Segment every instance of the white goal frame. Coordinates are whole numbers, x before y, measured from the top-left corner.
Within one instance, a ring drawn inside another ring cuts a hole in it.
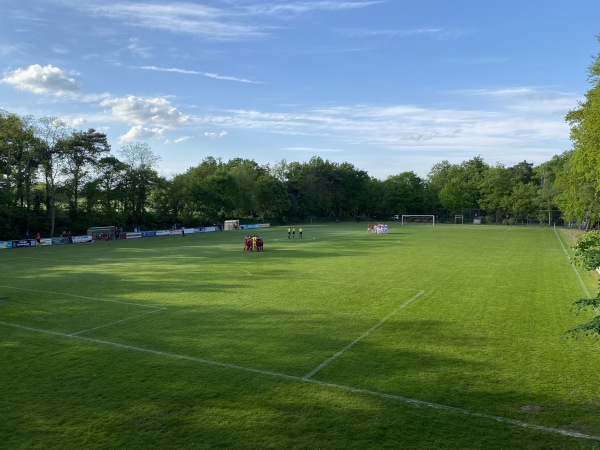
[[[435,226],[435,215],[402,215],[402,225],[411,224],[423,224]],[[416,220],[409,220],[414,219]]]
[[[116,232],[115,226],[103,226],[101,227],[91,227],[87,229],[87,234],[93,238],[99,234],[100,233],[105,234],[103,233],[107,233],[111,236],[108,239],[113,240],[117,238],[115,231]]]

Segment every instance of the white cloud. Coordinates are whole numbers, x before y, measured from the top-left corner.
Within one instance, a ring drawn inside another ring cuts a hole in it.
[[[211,40],[218,40],[225,41],[264,36],[264,32],[258,27],[254,25],[241,23],[233,8],[221,10],[208,6],[182,2],[162,5],[155,3],[119,3],[115,4],[87,3],[75,5],[91,15],[98,15],[114,19],[128,25],[152,29],[163,30],[179,34],[191,34]]]
[[[338,31],[346,37],[361,38],[381,37],[386,38],[401,38],[415,36],[421,36],[430,37],[441,40],[446,40],[462,38],[469,34],[468,32],[457,29],[433,28],[418,28],[414,29],[399,30],[395,29],[343,29]]]
[[[0,42],[0,56],[7,56],[14,53],[24,53],[23,49],[21,48],[22,44],[11,43],[2,41],[4,42]]]
[[[133,95],[123,98],[115,98],[103,100],[100,104],[111,108],[111,114],[116,118],[137,125],[150,125],[161,128],[168,129],[174,129],[188,122],[190,118],[183,114],[168,101],[163,98],[157,98],[145,99]]]
[[[66,73],[62,70],[49,64],[43,67],[38,64],[34,64],[25,69],[17,69],[8,73],[1,81],[14,86],[18,89],[33,92],[37,94],[50,94],[60,96],[76,94],[81,88],[81,84],[73,78],[69,78]]]
[[[208,6],[191,2],[176,2],[163,4],[155,3],[123,2],[107,4],[99,2],[69,2],[72,6],[92,16],[101,16],[121,22],[125,25],[157,30],[162,30],[178,34],[189,34],[212,41],[234,41],[246,39],[264,38],[277,27],[260,21],[267,19],[276,20],[289,20],[303,14],[322,11],[338,11],[364,8],[383,3],[382,1],[348,1],[330,0],[328,1],[305,1],[287,2],[282,4],[275,2],[261,2],[254,4],[244,4],[240,2],[226,2],[223,8]]]
[[[531,88],[518,87],[485,93],[483,104],[469,108],[428,108],[405,104],[385,105],[353,105],[280,112],[249,110],[230,110],[214,116],[203,116],[197,120],[205,126],[221,126],[230,129],[255,130],[272,134],[302,136],[312,139],[317,138],[339,145],[369,147],[395,152],[417,151],[466,152],[482,153],[491,149],[511,149],[535,146],[549,146],[551,142],[566,142],[570,133],[563,117],[574,102],[573,95]]]
[[[572,109],[581,99],[579,95],[572,93],[561,92],[546,88],[522,86],[512,87],[493,89],[478,89],[454,91],[454,93],[475,98],[482,98],[488,101],[493,101],[502,106],[507,111],[544,114],[549,114],[565,116],[568,111]]]
[[[328,153],[337,153],[344,152],[344,150],[327,148],[307,147],[288,147],[283,149],[287,151],[298,152],[302,152],[311,154]]]
[[[74,126],[74,128],[84,124],[87,123],[87,119],[85,118],[80,117],[70,120],[70,123],[73,128]]]
[[[205,132],[204,135],[205,136],[213,139],[226,137],[228,133],[227,132],[222,130],[223,131],[217,132]]]
[[[139,38],[133,37],[129,39],[129,43],[126,48],[131,52],[132,55],[143,58],[151,58],[153,55],[150,47],[143,47],[139,45]]]
[[[61,55],[65,55],[70,53],[70,50],[67,48],[61,45],[57,45],[52,48],[52,50],[53,52],[58,54]]]
[[[282,4],[268,3],[260,3],[256,5],[251,5],[247,7],[248,12],[258,15],[269,15],[289,17],[316,11],[328,10],[331,11],[356,9],[363,8],[382,3],[381,1],[365,1],[361,2],[341,1],[305,1],[301,2],[291,2]]]
[[[154,138],[163,139],[164,137],[163,133],[165,129],[159,128],[146,128],[140,125],[136,125],[131,128],[125,135],[120,136],[119,141],[121,143],[131,141],[142,141]]]
[[[133,67],[144,70],[175,73],[181,74],[192,75],[198,75],[220,80],[241,82],[246,83],[258,84],[259,82],[237,77],[222,75],[214,73],[205,72],[186,69],[176,68],[163,68],[155,66],[145,66],[137,67],[133,66]]]
[[[166,139],[164,142],[164,144],[170,144],[172,143],[177,144],[185,142],[190,139],[191,139],[191,136],[182,136],[180,137],[172,140],[170,139]]]

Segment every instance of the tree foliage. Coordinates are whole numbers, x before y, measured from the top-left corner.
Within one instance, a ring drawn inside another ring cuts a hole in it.
[[[574,262],[585,270],[595,270],[600,267],[600,231],[590,231],[580,237],[574,249]],[[600,290],[594,298],[582,298],[573,303],[578,312],[589,310],[595,311],[595,316],[590,321],[578,325],[567,332],[569,334],[575,336],[584,335],[586,336],[591,335],[600,336],[600,314],[597,309],[600,308]]]
[[[67,138],[60,144],[64,151],[65,164],[62,168],[61,174],[64,178],[64,189],[68,200],[70,218],[72,222],[77,223],[79,206],[79,195],[83,184],[87,181],[89,176],[93,171],[97,161],[102,155],[110,151],[110,145],[108,144],[106,135],[90,128],[87,132],[76,132]]]
[[[458,165],[446,166],[441,168],[445,182],[439,191],[439,198],[442,205],[453,212],[457,212],[462,209],[471,208],[477,208],[481,197],[480,192],[481,181],[485,173],[490,168],[479,156]]]
[[[584,215],[588,223],[594,223],[600,221],[600,81],[600,56],[599,54],[589,68],[589,79],[592,86],[585,95],[585,100],[579,102],[578,106],[567,114],[566,119],[570,126],[572,143],[574,150],[566,172],[561,179],[563,190],[563,203],[566,207],[569,218]],[[597,39],[600,41],[600,34]]]
[[[590,232],[583,234],[579,239],[574,249],[574,262],[584,269],[587,270],[594,270],[600,266],[600,231],[590,231]]]
[[[562,192],[558,197],[568,219],[582,217],[586,229],[600,221],[600,53],[589,68],[589,79],[593,87],[585,94],[585,100],[579,103],[577,108],[569,112],[566,118],[571,128],[571,139],[574,148],[565,171],[559,174],[557,181]],[[586,270],[594,270],[600,267],[600,231],[591,231],[582,236],[575,247],[574,261]],[[600,315],[597,310],[600,305],[600,290],[595,298],[580,299],[574,303],[578,311],[590,309],[595,310],[595,317],[589,322],[581,324],[568,331],[573,335],[590,335],[600,336]]]

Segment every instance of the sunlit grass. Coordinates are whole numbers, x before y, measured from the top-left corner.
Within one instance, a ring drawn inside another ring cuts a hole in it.
[[[304,238],[288,239],[285,228],[264,229],[265,253],[243,253],[243,231],[0,252],[0,269],[6,274],[0,282],[0,416],[0,438],[11,448],[373,448],[596,448],[600,427],[599,405],[600,357],[597,341],[564,339],[565,331],[585,318],[575,316],[570,305],[586,290],[595,290],[594,277],[574,271],[568,259],[569,238],[550,229],[479,226],[392,226],[389,235],[368,235],[364,225],[304,226]],[[583,433],[587,438],[560,436],[558,429]],[[477,415],[520,421],[520,426]],[[548,427],[546,431],[529,428],[527,424]]]

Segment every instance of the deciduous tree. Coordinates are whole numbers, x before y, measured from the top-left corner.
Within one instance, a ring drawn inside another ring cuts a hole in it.
[[[578,107],[567,114],[566,119],[571,129],[571,140],[574,147],[574,151],[569,161],[568,169],[559,179],[560,184],[563,188],[563,205],[567,207],[565,212],[568,219],[582,219],[589,223],[597,223],[600,219],[600,120],[597,120],[600,116],[600,56],[599,54],[589,68],[589,79],[592,85],[591,89],[585,94],[585,100],[578,103]],[[600,43],[600,34],[597,39]]]
[[[106,135],[90,128],[88,131],[75,132],[61,144],[64,149],[64,155],[65,163],[62,168],[62,173],[65,178],[64,184],[66,194],[68,199],[70,216],[72,222],[76,222],[79,203],[79,193],[82,186],[88,176],[94,169],[102,154],[110,152],[110,146],[108,143]]]
[[[587,233],[580,237],[574,249],[575,251],[574,262],[586,270],[594,270],[600,267],[600,231],[595,230]],[[594,311],[594,317],[589,321],[581,324],[569,330],[568,333],[575,336],[580,335],[586,335],[600,336],[600,314],[598,310],[600,307],[600,290],[594,298],[582,298],[576,301],[574,304],[578,312],[588,310]]]

